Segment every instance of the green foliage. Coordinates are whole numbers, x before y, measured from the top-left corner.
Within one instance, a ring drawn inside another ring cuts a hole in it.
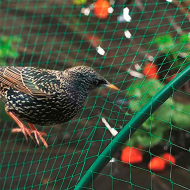
[[[73,4],[77,6],[77,5],[80,6],[78,5],[82,5],[86,4],[87,0],[73,0]]]
[[[128,143],[135,146],[141,146],[145,147],[154,146],[161,142],[164,138],[164,134],[170,129],[171,123],[181,128],[188,129],[190,128],[190,105],[183,104],[175,101],[170,97],[159,109],[157,109],[141,127],[130,139]],[[157,92],[161,90],[164,86],[159,80],[147,79],[142,79],[144,80],[139,80],[133,83],[128,90],[127,94],[131,97],[130,104],[130,109],[134,114],[140,110]],[[172,128],[175,129],[177,128]]]
[[[180,68],[183,69],[190,63],[190,35],[188,34],[182,34],[178,39],[170,37],[172,36],[168,34],[165,35],[159,36],[158,36],[153,40],[153,44],[156,44],[161,52],[165,54],[168,58],[172,59],[172,62],[170,62],[176,69],[176,70]]]
[[[187,130],[190,126],[190,105],[187,104],[187,105],[176,102],[174,108],[173,106],[174,111],[173,109],[174,113],[173,115],[174,117],[172,119],[176,125],[177,126],[181,128],[186,128]]]
[[[6,66],[6,64],[5,60],[7,57],[12,58],[17,58],[19,55],[18,51],[13,47],[14,42],[15,43],[19,43],[21,40],[21,38],[14,36],[8,36],[10,37],[5,36],[1,36],[0,39],[0,66]]]
[[[168,53],[170,50],[171,52],[174,47],[174,43],[173,38],[169,35],[168,34],[166,35],[156,37],[154,41],[153,42],[159,46],[159,50],[163,52],[164,53]]]

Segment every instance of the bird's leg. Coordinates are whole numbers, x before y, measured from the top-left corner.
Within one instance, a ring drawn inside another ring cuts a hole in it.
[[[39,146],[39,142],[38,138],[40,138],[45,147],[48,148],[48,145],[45,140],[42,136],[45,135],[43,136],[47,136],[47,134],[43,132],[39,132],[35,127],[33,124],[29,123],[27,124],[29,125],[31,129],[31,133],[34,133],[35,138]]]
[[[27,135],[28,135],[33,139],[32,135],[31,134],[31,130],[27,128],[17,116],[12,112],[6,112],[18,125],[20,128],[18,128],[12,129],[12,133],[22,132],[24,135],[27,141],[28,141]]]

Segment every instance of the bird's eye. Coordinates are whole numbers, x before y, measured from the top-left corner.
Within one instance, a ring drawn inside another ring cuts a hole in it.
[[[99,85],[99,81],[98,80],[94,80],[93,83],[94,86],[98,86]]]

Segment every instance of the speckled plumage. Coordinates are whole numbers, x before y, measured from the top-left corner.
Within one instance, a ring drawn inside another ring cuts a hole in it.
[[[2,98],[5,103],[5,109],[8,113],[12,113],[18,118],[28,123],[40,125],[51,125],[63,123],[68,121],[74,117],[77,113],[83,106],[85,100],[90,92],[94,89],[103,85],[107,85],[111,84],[90,67],[80,66],[60,71],[40,69],[30,67],[0,67],[0,94]]]
[[[20,119],[29,123],[40,125],[50,125],[63,123],[68,121],[74,117],[77,113],[79,109],[81,109],[86,98],[91,91],[102,84],[107,84],[107,81],[102,77],[95,71],[88,67],[80,66],[82,67],[76,67],[63,71],[59,71],[39,69],[34,68],[30,67],[0,67],[0,76],[6,73],[6,69],[19,75],[20,81],[24,87],[24,90],[18,87],[17,88],[11,85],[7,85],[5,81],[1,82],[1,76],[0,81],[1,86],[4,86],[0,92],[4,99],[6,104],[5,109],[9,112],[14,112]]]

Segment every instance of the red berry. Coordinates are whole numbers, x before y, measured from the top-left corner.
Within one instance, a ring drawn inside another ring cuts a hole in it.
[[[176,162],[175,157],[168,153],[165,153],[161,156],[164,158],[167,165],[170,165],[170,163],[175,164]]]
[[[147,76],[147,78],[151,78],[158,79],[157,70],[157,66],[153,63],[147,63],[144,68],[143,70],[143,74]]]
[[[139,150],[128,146],[126,147],[122,150],[121,159],[121,161],[126,163],[137,164],[141,162],[142,162],[143,159],[142,152]]]
[[[159,157],[155,157],[149,162],[148,167],[151,171],[155,171],[160,172],[164,170],[165,168],[165,161],[161,158]]]
[[[94,14],[99,18],[103,18],[103,19],[108,17],[109,14],[108,9],[110,6],[109,2],[106,0],[97,0],[94,4]]]

